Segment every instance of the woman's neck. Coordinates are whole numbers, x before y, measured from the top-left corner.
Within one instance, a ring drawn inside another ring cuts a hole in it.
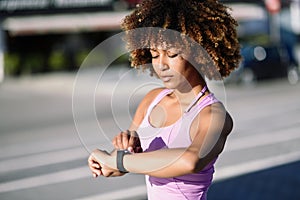
[[[191,87],[188,89],[183,90],[175,89],[172,94],[173,96],[174,94],[174,98],[175,98],[183,105],[187,105],[191,103],[195,98],[202,90],[206,85],[205,81],[204,83],[193,86],[195,87]]]

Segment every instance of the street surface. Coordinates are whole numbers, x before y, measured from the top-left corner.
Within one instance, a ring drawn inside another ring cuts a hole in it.
[[[121,129],[126,129],[133,115],[134,110],[145,92],[153,87],[157,87],[159,83],[154,78],[136,77],[132,72],[125,69],[108,71],[109,76],[102,77],[98,81],[98,88],[92,80],[97,72],[92,70],[85,77],[86,82],[73,94],[73,89],[76,73],[64,73],[41,75],[30,77],[22,77],[18,79],[8,78],[0,86],[0,200],[14,200],[81,199],[145,199],[144,176],[131,174],[118,178],[101,178],[93,179],[87,165],[87,158],[90,151],[96,148],[112,149],[110,142],[111,138]],[[249,174],[300,161],[300,84],[291,85],[285,80],[273,80],[250,86],[236,85],[226,85],[224,103],[234,118],[235,126],[222,155],[216,163],[215,184],[224,182]],[[290,186],[292,191],[298,190],[300,182],[298,177],[299,181]],[[89,91],[90,87],[94,91],[92,100]],[[294,199],[300,199],[299,193],[295,193]],[[218,199],[233,199],[223,196]],[[275,194],[272,199],[278,199]],[[248,195],[246,190],[243,195]]]

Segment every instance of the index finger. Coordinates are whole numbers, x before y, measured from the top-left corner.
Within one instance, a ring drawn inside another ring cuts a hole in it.
[[[129,147],[130,141],[129,143],[130,139],[130,133],[127,129],[126,132],[122,132],[122,141],[123,149],[127,149]]]
[[[128,147],[135,147],[136,140],[138,139],[137,136],[136,132],[134,131],[129,131],[128,129],[129,138]]]
[[[129,141],[129,137],[130,137],[127,132],[122,132],[120,133],[116,136],[115,137],[112,142],[115,148],[118,149],[126,149],[128,146]]]

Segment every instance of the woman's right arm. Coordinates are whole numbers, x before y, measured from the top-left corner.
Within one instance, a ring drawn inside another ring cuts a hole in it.
[[[151,91],[145,96],[139,105],[136,111],[135,115],[131,124],[128,130],[129,131],[122,132],[115,136],[112,142],[114,146],[115,149],[128,149],[132,152],[138,153],[143,151],[141,147],[140,141],[136,131],[143,120],[148,108],[150,104],[162,89],[158,88]],[[108,176],[121,176],[125,174],[121,173],[117,170],[104,170],[101,165],[93,155],[91,154],[88,159],[88,163],[89,167],[92,172],[92,173],[95,178],[101,175]],[[104,172],[105,174],[102,173]]]

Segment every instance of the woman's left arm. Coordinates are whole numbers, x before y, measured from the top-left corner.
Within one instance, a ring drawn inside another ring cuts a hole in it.
[[[227,136],[231,132],[233,123],[231,118],[222,105],[217,103],[205,108],[200,112],[198,120],[193,124],[195,131],[192,138],[192,144],[187,148],[164,149],[156,151],[125,155],[123,159],[123,165],[129,172],[149,175],[152,176],[165,178],[170,177],[174,177],[197,172],[204,168],[207,164],[221,153],[224,147]],[[91,155],[100,162],[107,171],[112,170],[112,171],[117,169],[116,164],[116,154],[111,155],[104,151],[96,150]]]

